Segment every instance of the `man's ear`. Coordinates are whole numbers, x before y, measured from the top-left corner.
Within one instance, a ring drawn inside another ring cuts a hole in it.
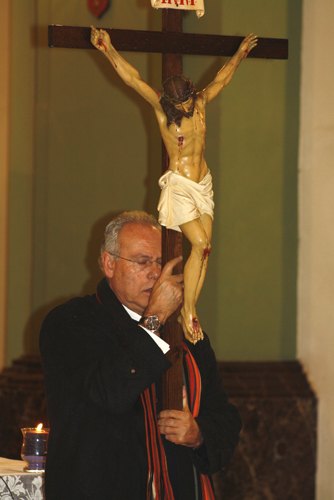
[[[102,253],[101,260],[101,266],[104,273],[107,278],[112,278],[114,273],[115,263],[115,258],[107,252],[106,251]]]

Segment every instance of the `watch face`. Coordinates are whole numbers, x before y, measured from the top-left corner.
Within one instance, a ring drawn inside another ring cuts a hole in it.
[[[158,330],[160,327],[160,322],[158,316],[154,315],[150,316],[148,316],[144,321],[144,326],[146,326],[149,330],[153,331],[153,332]]]

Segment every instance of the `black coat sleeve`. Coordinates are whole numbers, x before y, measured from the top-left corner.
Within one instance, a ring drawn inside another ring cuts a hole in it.
[[[129,318],[121,324],[105,313],[102,305],[92,303],[88,298],[74,300],[51,311],[43,323],[40,338],[40,347],[47,388],[49,412],[52,416],[59,411],[63,414],[66,408],[70,412],[82,411],[86,402],[116,415],[129,411],[134,405],[142,391],[160,377],[163,371],[168,368],[169,363],[159,348],[146,332],[138,326]]]

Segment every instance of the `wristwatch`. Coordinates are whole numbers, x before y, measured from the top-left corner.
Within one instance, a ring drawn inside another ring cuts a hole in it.
[[[152,332],[156,332],[160,329],[162,325],[157,315],[151,315],[147,316],[143,316],[138,323]]]

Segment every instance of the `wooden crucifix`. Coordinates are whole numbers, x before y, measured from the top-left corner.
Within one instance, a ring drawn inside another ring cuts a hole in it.
[[[232,56],[237,49],[243,37],[216,35],[197,35],[182,32],[182,11],[167,9],[162,11],[162,31],[158,32],[112,29],[106,29],[112,36],[112,42],[117,50],[122,51],[155,52],[162,53],[162,81],[171,76],[182,74],[182,54]],[[163,391],[165,408],[182,409],[182,386],[183,382],[182,367],[182,330],[177,321],[175,314],[167,323],[164,329],[164,339],[171,345],[169,356],[173,366],[165,374]],[[49,47],[94,49],[90,41],[91,28],[53,25],[49,27]],[[259,38],[257,47],[250,52],[249,57],[282,59],[288,58],[288,41],[284,39]],[[182,238],[181,233],[163,228],[163,244],[162,253],[164,262],[182,254]],[[168,168],[168,156],[163,146],[162,165],[162,173]]]

